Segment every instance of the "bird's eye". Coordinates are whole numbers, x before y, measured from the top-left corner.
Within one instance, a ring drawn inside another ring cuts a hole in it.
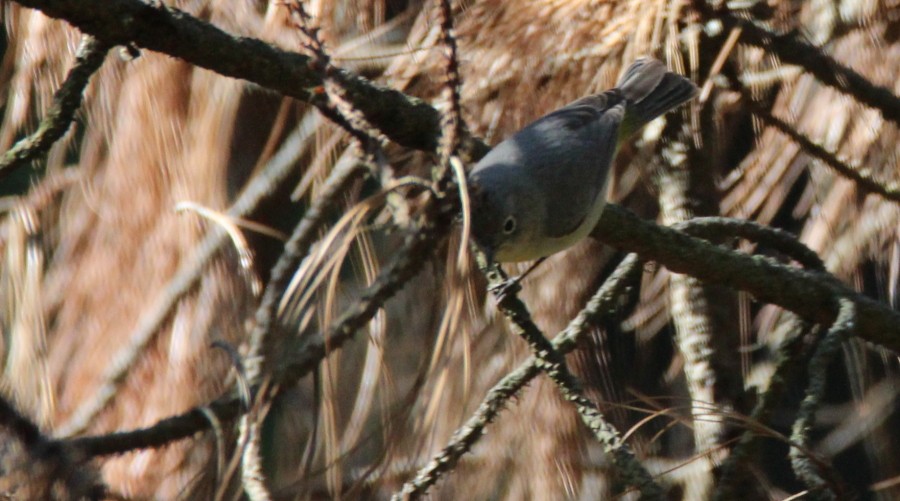
[[[509,216],[505,221],[503,225],[503,232],[506,234],[510,234],[514,232],[516,228],[516,220],[513,216]]]

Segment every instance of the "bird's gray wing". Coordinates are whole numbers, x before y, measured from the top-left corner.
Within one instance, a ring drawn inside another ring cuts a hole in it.
[[[570,234],[578,228],[595,208],[598,196],[605,196],[606,179],[616,150],[619,128],[625,114],[625,100],[616,90],[580,99],[538,120],[522,131],[520,147],[527,148],[531,165],[529,170],[534,173],[534,181],[549,195],[545,198],[547,212],[545,234],[553,238],[560,238]]]

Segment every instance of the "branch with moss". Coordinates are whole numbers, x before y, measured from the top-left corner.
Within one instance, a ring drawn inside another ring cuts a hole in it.
[[[31,135],[21,140],[5,153],[0,161],[0,180],[1,180],[29,162],[37,159],[46,154],[52,145],[68,131],[83,100],[83,95],[91,76],[101,67],[110,46],[90,36],[84,36],[76,53],[75,63],[68,73],[63,83],[54,95],[52,102],[37,130]]]

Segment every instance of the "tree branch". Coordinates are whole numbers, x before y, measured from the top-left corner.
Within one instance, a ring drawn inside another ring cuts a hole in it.
[[[857,335],[867,340],[900,352],[900,313],[853,291],[829,275],[782,265],[760,256],[745,256],[643,220],[623,209],[610,205],[605,211],[596,231],[604,242],[625,250],[638,252],[642,259],[654,260],[673,271],[750,292],[760,301],[773,303],[798,313],[813,322],[829,325],[835,320],[842,300],[852,302],[857,312]],[[138,0],[110,0],[102,2],[79,0],[19,0],[22,5],[41,9],[48,15],[64,19],[107,44],[130,43],[176,57],[227,76],[244,79],[276,91],[322,106],[322,96],[312,91],[323,82],[309,67],[310,58],[280,50],[259,40],[232,36],[209,24],[174,9],[149,5]],[[435,151],[440,133],[440,116],[430,105],[396,91],[376,86],[359,77],[339,71],[346,84],[348,99],[363,112],[366,119],[402,146]],[[150,433],[126,433],[71,441],[91,456],[162,445],[209,427],[207,418],[198,410],[163,421]],[[323,337],[318,337],[311,350],[295,361],[284,376],[293,381],[311,371],[325,354]],[[366,311],[351,313],[333,334],[346,340],[368,313],[377,309],[378,300],[358,306]],[[238,402],[226,397],[211,406],[218,417],[226,421],[238,413]],[[852,89],[857,76],[870,86],[860,75],[840,70],[830,80]],[[462,147],[475,159],[486,150],[482,143],[468,136]],[[900,110],[890,114],[893,95],[888,93],[886,107],[877,106],[854,94],[862,102],[877,107],[896,123]],[[409,244],[420,251],[435,242],[436,234]],[[802,59],[776,51],[786,62],[803,63]],[[815,47],[800,47],[824,58]],[[398,266],[403,274],[415,267]]]
[[[775,304],[790,310],[815,323],[830,325],[837,316],[841,299],[846,298],[855,304],[858,314],[857,336],[895,351],[900,351],[900,312],[892,310],[889,306],[855,292],[830,275],[820,272],[799,269],[777,263],[766,257],[744,255],[689,236],[675,229],[663,227],[642,219],[624,208],[611,204],[606,208],[594,233],[602,242],[625,251],[636,252],[644,260],[655,261],[674,272],[691,275],[709,282],[721,284],[751,293],[758,301]]]
[[[462,457],[484,433],[485,427],[493,421],[502,409],[504,405],[540,373],[538,358],[532,356],[514,371],[508,374],[499,382],[491,388],[473,415],[453,435],[449,443],[425,466],[392,497],[393,501],[418,499],[447,472],[451,471]],[[626,287],[640,276],[641,264],[636,255],[632,254],[624,259],[573,321],[552,340],[552,348],[562,355],[572,351],[581,337],[613,308]]]
[[[101,66],[108,50],[109,46],[87,35],[82,41],[77,51],[75,63],[68,73],[66,79],[54,95],[53,102],[35,133],[15,144],[0,160],[0,180],[31,161],[45,154],[53,144],[67,132],[83,99],[83,93],[89,82],[90,78]]]
[[[817,348],[810,361],[808,370],[809,382],[804,399],[801,404],[798,417],[793,426],[791,440],[794,445],[790,451],[791,464],[795,473],[810,489],[810,499],[842,499],[846,496],[838,479],[825,479],[808,454],[811,429],[815,420],[815,415],[825,391],[826,376],[828,367],[844,341],[852,334],[856,326],[857,315],[854,304],[848,300],[842,300],[838,317]]]
[[[162,447],[172,442],[190,437],[211,427],[208,415],[212,414],[220,421],[232,421],[238,416],[243,406],[238,397],[222,397],[206,406],[194,408],[182,414],[164,419],[146,428],[93,436],[79,437],[57,441],[64,442],[87,457],[114,455],[141,449]]]
[[[314,91],[324,84],[321,78],[310,66],[311,58],[282,50],[258,39],[236,36],[172,7],[135,0],[18,0],[18,4],[39,10],[51,17],[65,20],[83,32],[89,34],[110,45],[130,43],[142,48],[160,52],[225,76],[245,80],[322,108],[326,97]],[[403,146],[426,151],[436,151],[440,134],[440,114],[422,100],[374,84],[361,77],[336,68],[333,76],[339,80],[347,93],[345,97],[357,107],[368,121],[379,128],[390,139]],[[465,161],[480,158],[489,149],[481,142],[466,134],[461,143]]]
[[[596,230],[608,245],[637,252],[642,259],[653,260],[675,272],[689,274],[710,282],[724,284],[736,289],[748,291],[761,301],[775,304],[797,313],[814,323],[831,324],[835,319],[842,300],[851,300],[857,311],[856,334],[861,338],[900,352],[900,313],[884,305],[851,290],[828,274],[785,266],[763,256],[748,256],[687,235],[675,229],[662,227],[642,219],[623,208],[611,204],[606,207]],[[94,437],[75,438],[71,441],[74,446],[84,449],[88,456],[116,454],[139,448],[157,447],[175,440],[186,438],[209,427],[209,421],[200,410],[193,409],[184,414],[167,419],[148,429]],[[282,377],[286,381],[295,381],[309,373],[325,355],[325,337],[316,336],[286,370]],[[331,329],[330,335],[343,342],[349,337],[363,316],[348,311]],[[239,399],[224,396],[209,406],[222,422],[238,416]],[[427,243],[433,243],[436,235],[411,235],[407,245],[421,250]],[[357,306],[367,312],[373,307],[368,301]],[[377,294],[376,284],[372,284],[367,294]],[[749,232],[747,225],[735,225],[744,231]],[[386,276],[397,271],[385,270],[381,273]],[[396,263],[400,269],[407,267]]]
[[[476,255],[480,267],[488,279],[489,288],[494,291],[498,308],[510,321],[512,331],[528,343],[537,368],[544,372],[553,382],[566,400],[573,404],[583,422],[601,445],[622,481],[639,490],[642,499],[664,499],[665,495],[662,489],[624,441],[616,428],[607,421],[594,402],[585,396],[581,382],[569,371],[563,354],[557,351],[532,320],[530,313],[525,305],[515,294],[518,284],[509,287],[509,281],[497,263],[488,264],[485,255],[479,251]]]
[[[900,313],[850,290],[831,277],[778,265],[760,257],[743,256],[645,221],[621,208],[609,205],[595,231],[604,242],[627,251],[637,251],[643,259],[654,260],[674,271],[750,292],[762,301],[773,303],[798,313],[816,323],[831,324],[837,316],[839,297],[847,297],[856,303],[860,319],[858,334],[867,340],[900,352]],[[310,58],[280,50],[259,40],[234,36],[182,12],[168,7],[155,7],[137,0],[109,0],[101,3],[78,0],[18,0],[20,4],[42,10],[47,15],[65,19],[80,29],[110,44],[132,42],[139,46],[162,52],[227,76],[244,79],[297,98],[315,102],[322,98],[309,91],[323,82],[308,66]],[[440,136],[440,114],[428,104],[397,91],[377,86],[358,76],[340,72],[346,79],[348,98],[362,110],[367,119],[398,144],[435,152]],[[462,148],[478,159],[486,148],[481,141],[468,136]]]
[[[740,93],[744,103],[748,105],[751,111],[765,122],[787,136],[796,143],[808,154],[823,162],[834,170],[840,175],[856,182],[863,191],[877,194],[889,200],[900,202],[900,182],[893,180],[880,181],[874,174],[871,169],[861,166],[852,166],[838,158],[836,154],[828,150],[800,132],[794,127],[776,116],[766,107],[761,103],[755,100],[748,88],[736,75],[734,68],[729,68],[727,72],[732,89]]]
[[[884,118],[900,126],[900,97],[896,96],[890,89],[874,84],[865,77],[826,54],[823,50],[804,41],[794,32],[781,34],[773,32],[751,21],[738,18],[727,10],[714,8],[708,4],[706,0],[694,0],[693,5],[706,19],[720,19],[726,32],[739,27],[741,31],[740,39],[741,43],[758,47],[770,52],[786,63],[793,64],[801,67],[821,82],[851,96],[861,103],[881,111]]]
[[[780,344],[776,357],[776,366],[765,390],[760,393],[756,404],[749,418],[750,422],[762,426],[768,426],[777,405],[781,404],[791,381],[805,377],[800,374],[804,361],[808,360],[814,348],[813,343],[806,343],[805,338],[812,333],[817,338],[819,327],[799,319],[796,315],[790,314],[788,331],[793,331],[793,335]],[[761,439],[768,436],[762,433],[754,426],[749,426],[742,434],[740,440],[729,456],[721,465],[718,485],[712,501],[727,501],[748,496],[759,489],[758,479],[754,477],[751,462],[758,455]]]

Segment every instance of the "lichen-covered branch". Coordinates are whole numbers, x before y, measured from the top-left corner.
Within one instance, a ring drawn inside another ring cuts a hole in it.
[[[861,190],[877,194],[889,200],[900,202],[900,181],[881,181],[874,176],[870,169],[849,165],[839,159],[836,155],[798,131],[788,123],[777,117],[766,107],[754,100],[750,92],[743,86],[737,82],[732,82],[733,86],[740,92],[744,101],[749,107],[752,113],[759,117],[763,122],[789,137],[793,141],[799,145],[806,153],[822,161],[840,175],[857,183]],[[732,80],[736,79],[732,75]]]
[[[837,316],[840,300],[852,301],[857,311],[856,336],[900,352],[900,313],[885,305],[853,291],[826,273],[783,265],[763,256],[748,256],[690,236],[676,229],[663,227],[642,219],[627,210],[610,203],[605,209],[597,230],[601,232],[605,242],[615,247],[637,252],[641,259],[654,260],[674,271],[749,292],[761,301],[775,304],[794,312],[814,323],[831,324]],[[200,410],[194,409],[184,414],[169,418],[148,429],[101,436],[73,439],[72,443],[91,456],[115,454],[146,447],[158,447],[175,440],[186,438],[209,427],[209,421]],[[364,312],[378,310],[372,300],[381,295],[376,288],[377,282],[364,293],[364,300],[354,306],[354,311],[347,311],[329,331],[343,343],[365,321]],[[318,336],[309,342],[309,351],[301,350],[282,376],[287,381],[296,381],[311,371],[326,354],[323,338]],[[228,395],[209,405],[221,421],[233,420],[239,412],[239,400]],[[422,250],[437,239],[441,232],[426,229],[409,236],[405,247]],[[392,265],[398,270],[383,270],[381,274],[410,273],[417,269],[405,260]],[[719,219],[704,219],[696,231],[707,235],[716,224],[727,224]],[[753,223],[743,222],[732,225],[748,235],[763,230]],[[395,287],[394,282],[385,277],[382,282]],[[776,243],[787,235],[770,239]],[[566,350],[564,342],[558,349]]]
[[[110,45],[131,43],[139,47],[163,53],[225,76],[242,79],[323,108],[325,96],[315,91],[323,85],[321,77],[310,66],[310,57],[279,49],[258,39],[235,36],[177,9],[160,3],[137,0],[20,0],[18,4],[40,10],[48,16],[65,20],[83,32],[89,34]],[[440,114],[426,103],[397,91],[376,85],[363,78],[337,69],[332,76],[340,80],[349,101],[374,125],[389,138],[402,146],[436,152],[440,135]],[[480,158],[488,149],[483,143],[466,135],[461,140],[461,152],[465,161]]]
[[[821,49],[806,42],[796,32],[776,33],[750,20],[742,19],[729,12],[727,8],[715,8],[708,4],[706,0],[694,0],[693,5],[706,19],[720,19],[726,32],[736,28],[741,30],[739,42],[762,48],[778,57],[781,61],[802,67],[821,82],[851,96],[861,103],[879,110],[885,118],[900,126],[900,98],[892,93],[890,89],[876,85],[863,76],[829,56]]]
[[[709,282],[721,284],[751,293],[758,301],[775,304],[798,314],[811,322],[830,325],[837,316],[840,300],[847,299],[854,303],[858,313],[856,335],[870,342],[882,345],[890,349],[900,351],[900,312],[892,310],[889,306],[855,292],[829,274],[787,266],[762,256],[748,256],[690,236],[680,231],[643,220],[624,208],[612,204],[607,206],[595,231],[609,245],[630,252],[637,252],[642,259],[657,262],[674,272],[687,274]]]
[[[446,473],[453,470],[460,459],[483,436],[485,427],[493,421],[509,400],[513,397],[541,372],[538,366],[538,359],[531,357],[516,369],[491,388],[473,415],[454,434],[446,446],[391,498],[395,501],[418,499]],[[626,287],[634,282],[641,272],[640,262],[634,254],[626,257],[588,302],[586,306],[564,331],[555,337],[552,343],[553,348],[562,355],[572,351],[581,337],[613,308]]]
[[[0,161],[0,180],[29,162],[47,153],[50,147],[65,134],[74,119],[75,114],[82,102],[84,91],[91,77],[101,66],[109,49],[109,45],[90,36],[84,36],[77,51],[75,62],[60,87],[54,95],[52,103],[37,130],[31,135],[21,140],[5,153]]]
[[[720,445],[726,434],[726,422],[723,416],[733,409],[733,403],[740,389],[731,368],[735,367],[738,337],[732,325],[721,320],[736,317],[717,312],[734,305],[734,292],[719,286],[709,285],[692,276],[673,273],[669,275],[668,301],[675,332],[675,343],[683,359],[683,371],[691,401],[692,423],[695,452],[700,455],[686,497],[694,499],[707,499],[714,486],[713,464],[728,452]],[[713,190],[699,187],[705,183],[695,178],[708,176],[708,166],[688,160],[688,155],[695,158],[691,151],[675,155],[671,151],[679,147],[689,150],[684,141],[672,141],[663,148],[664,165],[659,172],[659,199],[663,224],[670,226],[693,218],[696,211],[703,211],[709,215]],[[711,407],[719,411],[711,413]]]
[[[815,420],[815,413],[818,409],[825,390],[826,376],[828,367],[844,341],[855,331],[858,314],[853,301],[841,300],[839,315],[818,346],[809,363],[808,372],[809,381],[805,397],[801,404],[798,416],[793,426],[791,438],[792,446],[790,453],[791,462],[794,472],[810,489],[808,496],[814,499],[828,500],[845,498],[837,479],[823,477],[813,459],[808,455],[811,430]]]
[[[664,499],[664,492],[622,439],[618,431],[605,418],[594,403],[585,396],[581,382],[569,371],[564,357],[543,334],[533,321],[525,304],[516,296],[515,291],[519,287],[517,283],[511,286],[499,265],[487,263],[485,254],[476,251],[477,260],[488,280],[489,288],[495,292],[498,309],[510,320],[512,331],[528,343],[536,360],[536,366],[552,380],[564,398],[573,404],[583,422],[591,431],[609,457],[622,481],[638,489],[643,499]]]

